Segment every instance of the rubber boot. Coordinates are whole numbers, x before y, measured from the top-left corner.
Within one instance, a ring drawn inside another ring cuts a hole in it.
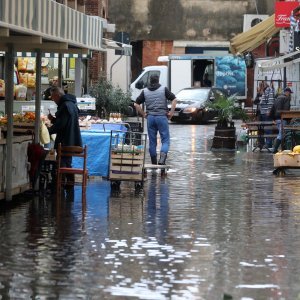
[[[151,162],[153,165],[157,165],[157,156],[151,156]]]
[[[160,153],[160,158],[158,162],[158,165],[165,165],[166,160],[167,156],[167,153],[161,152]]]
[[[275,141],[273,152],[273,154],[276,154],[278,151],[278,149],[281,144],[281,140],[277,139]]]

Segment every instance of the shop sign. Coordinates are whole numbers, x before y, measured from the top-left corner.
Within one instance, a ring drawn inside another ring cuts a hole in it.
[[[292,13],[293,10],[300,6],[300,2],[296,1],[291,1],[289,2],[276,2],[275,7],[275,27],[290,27],[290,17]]]

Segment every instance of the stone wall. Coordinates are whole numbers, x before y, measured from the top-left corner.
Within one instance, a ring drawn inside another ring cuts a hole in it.
[[[259,14],[272,14],[274,10],[274,6],[275,0],[256,0],[257,6],[254,0],[243,1],[213,0],[165,0],[161,1],[153,0],[109,0],[109,8],[110,22],[115,23],[117,27],[117,31],[124,31],[129,32],[132,41],[141,40],[191,40],[214,41],[224,41],[228,40],[238,33],[242,31],[244,14],[254,14],[258,11]]]

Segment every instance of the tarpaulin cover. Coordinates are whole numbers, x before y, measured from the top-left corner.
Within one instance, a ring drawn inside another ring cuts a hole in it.
[[[88,130],[86,131],[81,131],[83,145],[87,144],[87,164],[88,174],[91,176],[100,176],[107,177],[109,170],[109,161],[110,157],[109,153],[110,151],[111,131],[106,132],[95,130]],[[73,158],[72,166],[75,168],[82,168],[82,159],[78,158]],[[119,138],[123,139],[125,132],[123,133],[118,133]],[[114,143],[118,143],[120,139],[116,139],[111,142]]]
[[[88,174],[91,176],[104,176],[104,177],[108,176],[109,164],[109,160],[110,142],[111,132],[105,132],[89,130],[90,131],[81,131],[83,145],[87,144],[87,164]],[[82,167],[82,159],[78,158],[73,158],[73,162],[72,164],[74,168],[78,168]]]

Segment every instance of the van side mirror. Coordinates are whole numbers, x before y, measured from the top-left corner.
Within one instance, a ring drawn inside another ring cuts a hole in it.
[[[143,89],[144,85],[143,81],[141,80],[137,82],[135,86],[137,89]]]

